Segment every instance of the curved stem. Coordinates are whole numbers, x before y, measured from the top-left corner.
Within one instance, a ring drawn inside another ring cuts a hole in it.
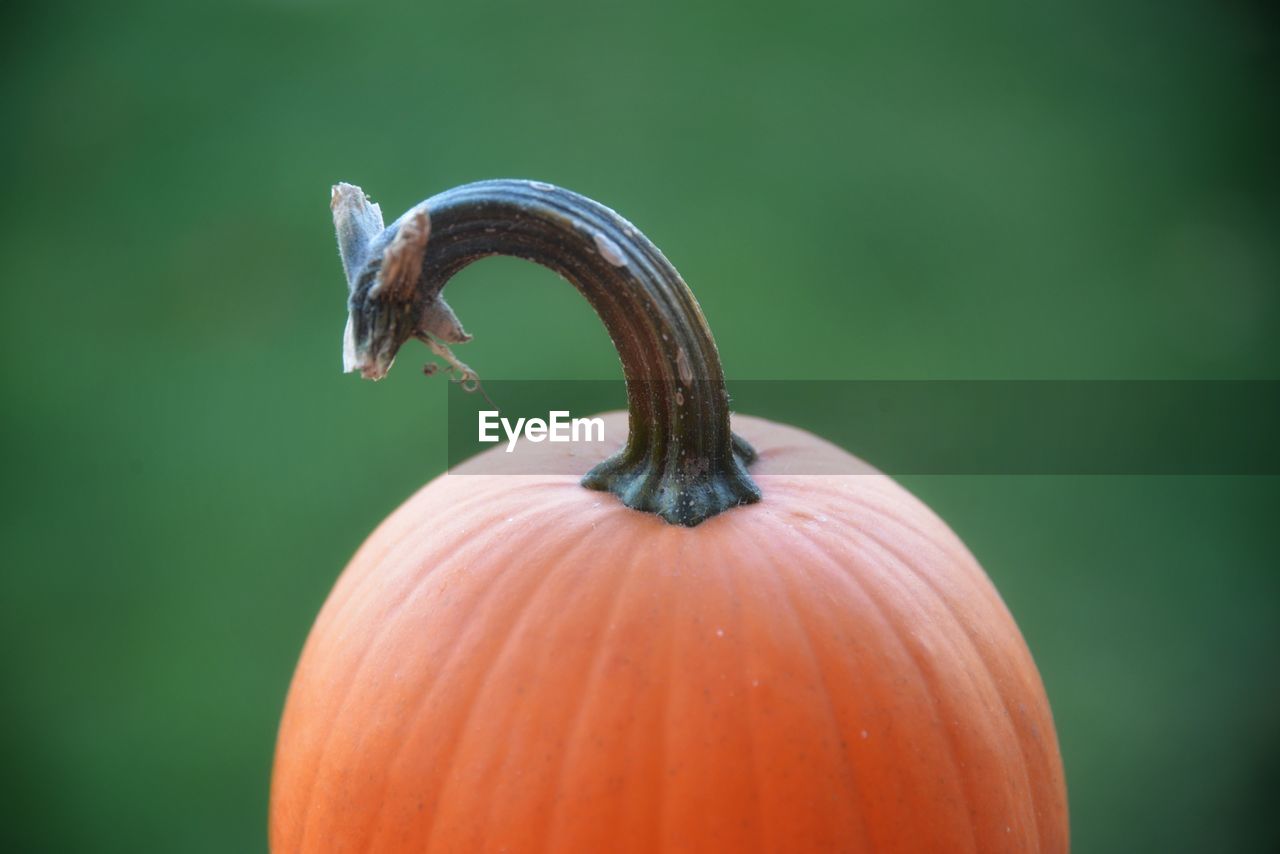
[[[624,450],[591,470],[582,481],[586,487],[614,492],[628,507],[658,514],[671,523],[692,526],[731,507],[758,501],[761,493],[745,470],[755,453],[730,431],[728,399],[717,350],[699,306],[679,274],[652,243],[613,211],[578,194],[537,182],[504,180],[473,183],[431,197],[383,230],[380,212],[359,189],[345,184],[334,188],[334,216],[351,291],[346,366],[376,379],[385,373],[400,345],[410,337],[458,342],[468,337],[440,293],[450,278],[466,266],[489,255],[511,255],[549,267],[576,286],[601,317],[621,359],[629,397],[629,436]]]

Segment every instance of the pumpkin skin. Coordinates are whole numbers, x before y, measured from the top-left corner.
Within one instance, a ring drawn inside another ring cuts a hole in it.
[[[325,605],[304,648],[282,719],[272,784],[270,840],[274,852],[639,851],[1062,852],[1069,847],[1065,785],[1051,713],[1037,670],[1013,619],[979,565],[944,522],[884,475],[791,475],[787,471],[850,470],[847,452],[795,428],[735,415],[733,427],[760,452],[752,471],[765,497],[688,528],[627,508],[613,495],[584,489],[573,476],[443,475],[427,485],[384,522],[355,555]],[[606,437],[625,436],[625,414],[609,415]],[[570,453],[571,445],[543,445],[540,453]]]

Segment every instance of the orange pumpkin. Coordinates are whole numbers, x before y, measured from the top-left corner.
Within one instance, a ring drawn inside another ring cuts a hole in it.
[[[757,419],[729,416],[718,359],[695,301],[659,252],[615,213],[565,191],[523,182],[484,182],[437,196],[384,230],[376,209],[354,187],[335,190],[335,213],[352,291],[347,366],[379,377],[407,336],[425,337],[439,349],[465,335],[438,294],[446,278],[476,257],[500,251],[553,265],[585,292],[611,330],[628,378],[630,414],[607,417],[619,435],[629,417],[628,444],[581,482],[565,475],[445,475],[428,484],[381,525],[355,556],[322,610],[299,661],[281,726],[272,785],[270,833],[272,851],[691,851],[1062,852],[1068,846],[1065,786],[1050,709],[1032,658],[999,595],[959,539],[922,503],[881,474],[797,475],[795,471],[850,471],[847,453],[801,430]],[[562,444],[539,453],[569,454]]]

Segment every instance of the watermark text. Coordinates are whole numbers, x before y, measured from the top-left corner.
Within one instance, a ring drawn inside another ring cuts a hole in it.
[[[505,434],[507,444],[506,453],[513,452],[518,441],[523,438],[531,442],[604,442],[604,422],[602,418],[572,418],[568,410],[553,410],[548,413],[548,418],[519,418],[513,423],[495,410],[480,410],[478,414],[478,441],[484,443],[497,443],[503,440],[498,428]]]

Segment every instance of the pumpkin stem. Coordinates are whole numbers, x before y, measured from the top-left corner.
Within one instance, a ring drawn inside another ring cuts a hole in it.
[[[359,188],[343,183],[333,188],[332,208],[350,291],[343,364],[375,380],[386,374],[400,346],[413,336],[439,347],[469,339],[440,293],[451,277],[472,262],[491,255],[509,255],[547,266],[575,285],[601,317],[621,358],[629,400],[629,436],[623,451],[592,469],[581,481],[588,488],[612,492],[631,508],[659,515],[670,523],[691,527],[732,507],[760,501],[761,493],[745,469],[756,457],[750,446],[731,432],[727,391],[715,343],[695,298],[674,267],[636,228],[607,207],[577,194],[539,182],[500,180],[467,184],[430,198],[384,229],[380,211]]]

